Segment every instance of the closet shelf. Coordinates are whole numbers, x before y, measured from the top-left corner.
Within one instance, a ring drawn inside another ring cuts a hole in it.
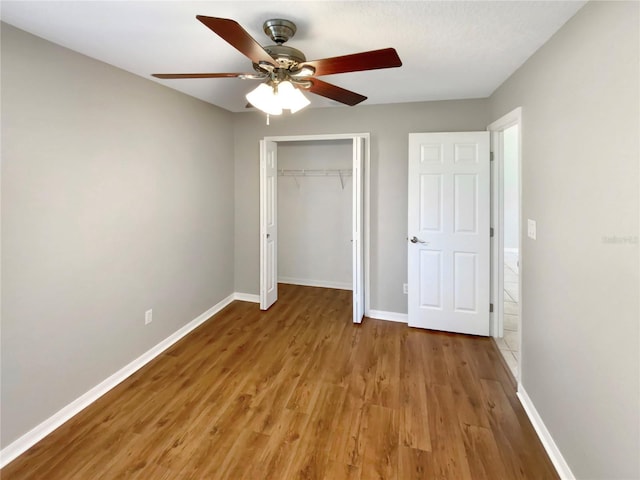
[[[297,180],[298,177],[339,177],[341,184],[343,190],[344,188],[344,177],[352,176],[352,169],[278,169],[278,176],[287,176],[294,177],[297,187],[301,188]]]
[[[352,169],[292,169],[278,169],[278,176],[296,176],[300,177],[305,176],[352,176]]]

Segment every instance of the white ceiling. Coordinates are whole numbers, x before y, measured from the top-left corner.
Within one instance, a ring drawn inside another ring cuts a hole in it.
[[[262,31],[263,21],[272,18],[286,18],[297,23],[298,32],[287,44],[303,51],[308,60],[330,57],[389,47],[395,47],[404,64],[399,68],[326,76],[321,79],[370,97],[362,105],[487,97],[584,5],[585,1],[212,1],[149,1],[2,1],[0,15],[3,21],[58,44],[235,112],[245,111],[245,94],[257,85],[256,81],[233,79],[205,79],[159,80],[151,78],[150,73],[252,72],[251,62],[194,18],[197,14],[236,19],[262,46],[273,43]],[[335,102],[310,94],[313,107],[340,105]]]

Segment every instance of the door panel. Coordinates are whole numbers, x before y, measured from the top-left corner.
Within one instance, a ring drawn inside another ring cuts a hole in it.
[[[409,326],[481,335],[489,335],[489,225],[490,191],[489,132],[463,132],[455,133],[409,134],[409,208],[408,233],[409,313]]]
[[[458,311],[477,312],[477,297],[476,293],[477,275],[477,254],[473,253],[459,252],[454,252],[454,311]]]
[[[260,230],[260,252],[261,270],[260,309],[267,310],[278,298],[277,269],[277,146],[276,142],[262,140],[260,144],[261,150],[261,179],[260,190],[261,200],[260,205],[263,210],[260,217],[261,221]]]
[[[419,252],[420,258],[420,271],[424,273],[426,277],[420,284],[420,306],[424,308],[429,308],[441,310],[443,305],[442,294],[442,287],[443,283],[442,272],[442,257],[441,252],[423,249]]]
[[[454,233],[464,233],[477,234],[478,209],[477,186],[477,175],[455,174],[454,179]]]
[[[353,138],[353,178],[352,237],[353,285],[353,323],[360,323],[364,315],[364,254],[363,250],[364,238],[363,206],[364,200],[363,193],[364,139],[360,137]]]
[[[442,175],[436,174],[420,175],[420,198],[419,202],[420,208],[420,230],[439,232],[442,230],[443,207],[442,202]]]

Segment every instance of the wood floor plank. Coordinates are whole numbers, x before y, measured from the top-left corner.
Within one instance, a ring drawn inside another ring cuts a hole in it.
[[[433,454],[429,452],[404,446],[399,446],[399,470],[398,478],[404,480],[422,480],[435,478],[433,471]]]
[[[491,480],[499,478],[508,478],[506,471],[501,461],[500,454],[491,429],[463,423],[462,428],[464,444],[467,455],[467,461],[475,480]]]
[[[515,393],[511,379],[490,339],[407,328],[402,324],[366,319],[359,325],[351,324],[351,291],[280,285],[279,301],[264,313],[254,303],[234,302],[1,470],[2,480],[172,479],[253,480],[325,479],[329,480],[510,479],[548,480],[558,478]]]
[[[346,392],[342,407],[337,414],[337,427],[332,435],[332,440],[329,449],[329,459],[336,463],[359,467],[361,464],[364,452],[364,433],[366,406],[362,401],[362,391],[354,391],[349,387]]]
[[[143,434],[134,434],[124,439],[117,449],[108,452],[110,457],[104,460],[98,458],[94,462],[88,463],[77,474],[78,479],[96,478],[117,479],[143,478],[150,475],[156,475],[162,478],[176,478],[176,471],[157,464],[156,461],[165,447],[159,444],[153,432]]]
[[[398,411],[394,409],[373,405],[369,405],[366,411],[366,432],[364,456],[362,468],[362,479],[391,480],[398,480],[398,464],[399,458],[398,454],[399,440]]]
[[[250,472],[247,478],[253,479],[262,478],[286,478],[286,473],[296,458],[301,439],[306,429],[309,419],[309,415],[296,411],[285,409],[276,426],[269,437],[269,441],[263,451],[257,463],[251,466]]]
[[[376,360],[376,368],[371,403],[377,405],[390,408],[397,409],[399,405],[400,365],[400,340],[398,336],[391,333],[396,327],[388,322],[383,322],[378,326],[379,330],[379,337],[374,349]]]
[[[325,476],[327,480],[331,479],[354,480],[361,480],[361,473],[360,468],[351,465],[339,463],[334,461],[329,461],[327,465]]]
[[[433,473],[435,479],[443,479],[474,480],[470,470],[467,458],[453,391],[451,386],[435,384],[430,386],[427,390],[427,398],[430,406],[429,413],[430,430],[433,436],[432,447],[432,456],[434,464]]]
[[[451,381],[444,355],[443,348],[448,346],[451,335],[443,332],[430,332],[430,335],[421,335],[421,358],[416,360],[423,364],[423,370],[425,374],[425,382],[429,385],[439,384],[440,385],[450,385]],[[417,334],[424,333],[424,330],[410,329]]]
[[[481,380],[486,403],[489,408],[489,415],[492,432],[499,449],[503,464],[509,477],[515,479],[530,478],[530,472],[535,469],[540,480],[557,478],[557,474],[543,448],[521,405],[513,405],[510,401],[502,383],[497,381]]]
[[[210,472],[205,472],[206,478],[217,478],[233,480],[248,478],[251,473],[254,466],[259,466],[257,460],[262,453],[269,441],[269,436],[264,434],[245,429],[242,429],[239,433],[235,441],[226,454],[221,464],[214,463]]]
[[[306,428],[302,435],[296,456],[285,478],[297,478],[306,479],[315,478],[320,479],[325,478],[329,460],[328,452],[334,433],[338,427],[336,423],[337,418],[334,414],[341,409],[346,393],[346,389],[338,385],[329,384],[323,382],[320,386],[320,390],[318,394]]]
[[[481,403],[481,390],[478,377],[476,377],[465,346],[469,343],[466,337],[452,335],[443,349],[444,356],[456,408],[458,418],[462,424],[489,427],[489,421]]]
[[[424,367],[421,357],[421,342],[424,337],[417,332],[408,328],[401,338],[400,351],[400,445],[425,451],[431,451],[431,434],[429,428],[429,422],[423,420],[428,418],[428,404],[426,396],[426,387]]]

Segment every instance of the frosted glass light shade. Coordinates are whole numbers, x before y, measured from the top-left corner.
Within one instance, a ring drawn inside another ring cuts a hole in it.
[[[311,103],[298,88],[294,87],[292,83],[288,81],[282,81],[275,87],[267,83],[262,83],[255,89],[247,94],[246,98],[253,106],[266,113],[273,115],[280,115],[283,109],[287,109],[294,113],[309,105]]]
[[[246,99],[255,107],[262,111],[271,115],[279,115],[283,112],[279,100],[274,91],[273,87],[265,83],[262,83],[255,89],[246,95]]]
[[[295,113],[310,104],[310,102],[299,89],[294,87],[289,81],[283,81],[278,84],[278,90],[277,95],[280,105],[284,109],[289,109],[291,113]]]

